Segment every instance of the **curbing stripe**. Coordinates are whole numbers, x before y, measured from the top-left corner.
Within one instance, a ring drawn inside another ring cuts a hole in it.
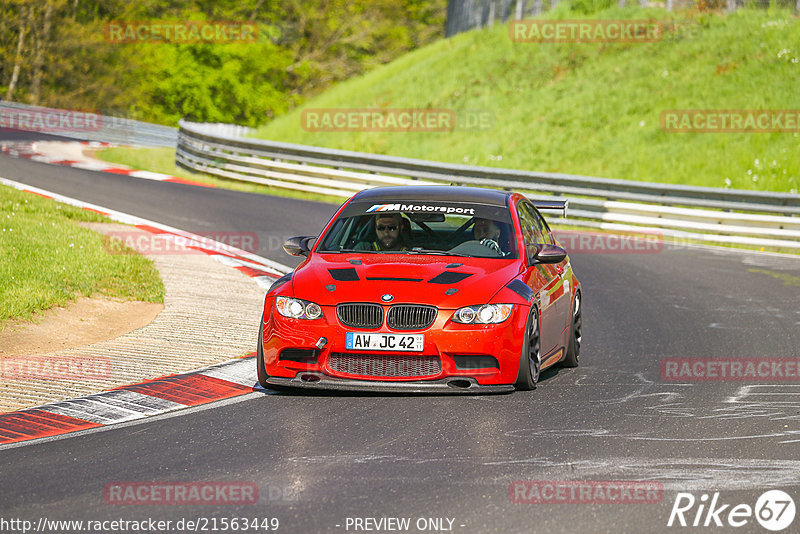
[[[107,405],[96,400],[82,399],[76,399],[48,405],[47,409],[48,413],[53,413],[65,416],[92,422],[102,425],[113,422],[136,419],[144,416],[144,414],[137,414],[129,410],[122,411],[116,407]]]
[[[241,265],[239,266],[235,266],[234,268],[245,274],[250,277],[263,276],[264,272],[263,270],[259,270],[245,265]]]
[[[0,448],[4,445],[70,433],[134,420],[248,394],[259,389],[256,385],[254,356],[250,355],[193,372],[168,376],[79,398],[15,412],[0,414]]]
[[[127,391],[123,389],[116,389],[88,396],[83,398],[91,401],[102,402],[111,406],[115,406],[130,411],[147,415],[155,415],[183,407],[184,405],[132,391]]]
[[[47,405],[47,411],[101,424],[106,424],[134,420],[185,407],[185,405],[132,391],[118,390],[62,402],[54,403]]]
[[[161,173],[143,170],[137,170],[129,173],[127,175],[139,178],[153,180],[158,181],[162,181],[166,179],[172,177]]]
[[[171,377],[146,382],[132,386],[126,386],[124,390],[133,391],[179,403],[188,406],[195,406],[252,392],[253,388],[197,373],[193,374],[176,375]]]
[[[68,433],[100,426],[99,424],[45,411],[40,409],[30,409],[6,414],[0,414],[0,444],[6,444]]]
[[[253,372],[254,366],[252,358],[248,357],[249,358],[211,367],[200,373],[205,376],[212,377],[252,388],[256,388],[256,380]]]

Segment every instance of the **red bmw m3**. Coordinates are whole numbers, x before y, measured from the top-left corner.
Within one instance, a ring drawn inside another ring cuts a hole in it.
[[[285,386],[324,389],[468,393],[534,389],[542,371],[554,365],[577,367],[581,343],[581,288],[564,249],[559,246],[539,210],[566,209],[566,201],[532,201],[520,194],[479,188],[447,186],[379,187],[357,193],[341,207],[318,238],[309,236],[290,238],[283,246],[288,253],[306,258],[295,270],[274,282],[265,298],[257,349],[257,376],[262,387]]]

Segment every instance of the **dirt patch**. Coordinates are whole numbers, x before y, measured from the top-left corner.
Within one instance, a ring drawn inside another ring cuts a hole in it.
[[[34,322],[12,321],[5,323],[0,331],[0,356],[20,356],[53,352],[116,338],[151,323],[164,308],[164,304],[134,301],[121,301],[104,297],[87,298],[83,297],[66,307],[60,307],[49,310],[35,319]]]

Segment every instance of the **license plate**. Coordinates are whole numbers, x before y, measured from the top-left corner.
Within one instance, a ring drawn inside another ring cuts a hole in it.
[[[349,350],[368,350],[414,352],[419,352],[423,350],[424,346],[424,334],[406,334],[362,333],[346,332],[346,348]]]

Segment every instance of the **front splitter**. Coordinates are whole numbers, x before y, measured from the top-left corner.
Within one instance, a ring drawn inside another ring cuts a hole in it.
[[[307,373],[299,373],[293,378],[287,378],[270,376],[267,381],[269,385],[317,390],[361,391],[370,392],[399,393],[466,394],[508,393],[514,391],[514,385],[480,385],[474,378],[451,378],[435,380],[394,382],[346,379],[336,378],[320,373]]]

